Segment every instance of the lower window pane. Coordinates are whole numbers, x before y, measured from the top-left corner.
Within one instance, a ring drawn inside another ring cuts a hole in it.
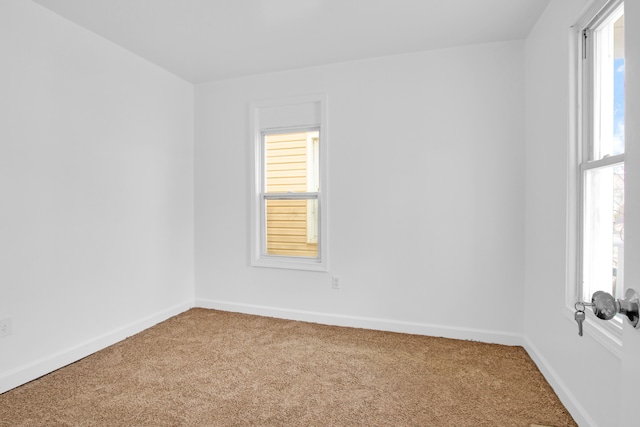
[[[623,298],[624,282],[624,164],[614,165],[585,171],[584,180],[585,191],[584,195],[583,270],[583,299],[589,302],[594,292],[600,290],[610,293],[616,298]]]
[[[317,233],[318,225],[317,200],[311,199],[293,199],[289,200],[266,200],[266,255],[273,255],[318,258],[318,253]]]

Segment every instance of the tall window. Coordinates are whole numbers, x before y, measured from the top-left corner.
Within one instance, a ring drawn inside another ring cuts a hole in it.
[[[264,132],[262,150],[264,166],[262,189],[260,197],[262,210],[264,208],[266,225],[263,242],[263,254],[281,256],[318,258],[318,238],[317,233],[319,220],[317,207],[319,195],[319,164],[317,160],[319,133],[317,129],[301,131],[278,131]]]
[[[625,70],[624,37],[624,5],[622,1],[611,1],[595,14],[583,28],[581,34],[582,41],[581,56],[582,108],[579,165],[580,210],[581,214],[578,279],[578,298],[588,302],[595,291],[602,290],[610,293],[617,298],[623,297],[624,285],[624,204],[625,172]]]
[[[252,139],[255,164],[252,201],[252,265],[256,266],[326,271],[327,267],[326,148],[326,99],[322,95],[255,103],[252,108]]]

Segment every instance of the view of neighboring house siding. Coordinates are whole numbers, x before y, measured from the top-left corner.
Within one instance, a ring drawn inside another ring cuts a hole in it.
[[[266,210],[267,232],[267,254],[276,255],[316,257],[318,253],[317,240],[313,241],[309,233],[309,209],[313,202],[306,200],[268,200]],[[266,171],[267,193],[273,193],[306,192],[308,187],[308,136],[306,132],[288,134],[268,135],[266,139]]]

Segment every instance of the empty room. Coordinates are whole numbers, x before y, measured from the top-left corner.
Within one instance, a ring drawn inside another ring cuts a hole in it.
[[[640,1],[629,0],[0,0],[0,426],[82,425],[565,426],[617,427],[639,425],[640,333]]]

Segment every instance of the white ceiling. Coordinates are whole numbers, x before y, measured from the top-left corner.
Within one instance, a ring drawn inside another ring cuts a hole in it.
[[[431,49],[525,38],[550,0],[33,0],[45,7],[193,83],[289,69]]]

